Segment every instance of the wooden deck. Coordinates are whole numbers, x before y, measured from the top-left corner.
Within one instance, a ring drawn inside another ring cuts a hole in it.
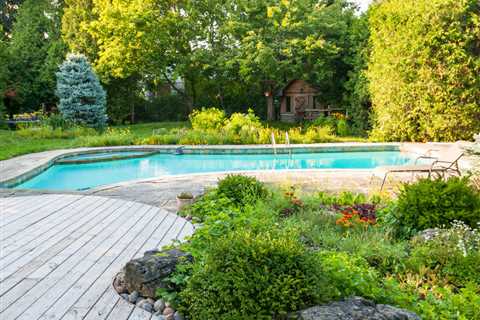
[[[94,196],[72,195],[42,195],[8,198],[0,198],[0,320],[26,319],[31,320],[37,319],[48,320],[60,319],[77,320],[81,319],[94,320],[106,319],[113,320],[127,320],[154,319],[151,314],[128,303],[119,297],[111,285],[114,275],[132,258],[142,256],[144,251],[160,247],[169,243],[174,239],[181,239],[193,233],[193,226],[187,221],[160,208],[129,201]]]

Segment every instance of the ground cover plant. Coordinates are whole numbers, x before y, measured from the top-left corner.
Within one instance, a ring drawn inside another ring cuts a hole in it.
[[[397,236],[391,221],[386,218],[399,200],[378,196],[368,196],[349,193],[333,195],[320,192],[305,194],[294,188],[268,188],[252,178],[230,176],[218,184],[222,187],[212,189],[180,214],[191,215],[201,226],[183,248],[193,254],[194,262],[179,266],[177,273],[175,290],[168,295],[176,307],[192,319],[233,319],[255,315],[260,319],[282,319],[289,312],[313,305],[357,295],[382,303],[387,303],[416,312],[423,319],[477,319],[480,315],[480,280],[479,265],[480,225],[472,227],[458,221],[445,226],[432,236],[424,238],[416,234],[411,237]],[[253,185],[270,190],[266,192],[254,192],[247,202],[238,201],[246,186]],[[462,196],[452,191],[453,200],[439,197],[443,210],[455,208],[457,198]],[[222,192],[221,188],[228,184],[227,190],[234,190],[237,183],[239,192]],[[166,292],[158,292],[162,297]]]
[[[291,143],[343,142],[348,141],[366,141],[362,138],[340,136],[336,135],[331,123],[335,124],[337,120],[333,119],[326,120],[330,125],[325,124],[307,123],[302,125],[278,126],[264,123],[250,111],[246,113],[234,113],[228,118],[224,112],[214,107],[195,111],[191,114],[189,122],[169,122],[116,126],[108,128],[102,131],[96,131],[65,120],[58,114],[47,116],[35,112],[34,117],[40,121],[21,124],[15,131],[7,130],[0,130],[0,160],[27,153],[63,148],[130,145],[181,144],[191,145],[208,144],[214,145],[221,144],[271,144],[271,135],[274,134],[278,143],[285,143],[285,132],[289,133]],[[25,113],[24,117],[33,117]]]

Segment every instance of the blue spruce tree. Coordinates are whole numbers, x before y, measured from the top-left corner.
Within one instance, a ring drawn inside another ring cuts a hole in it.
[[[84,55],[76,54],[69,54],[57,73],[57,88],[56,93],[60,101],[59,110],[65,120],[78,124],[99,129],[106,127],[107,118],[106,111],[106,94],[100,83],[98,78],[92,69],[87,59]]]

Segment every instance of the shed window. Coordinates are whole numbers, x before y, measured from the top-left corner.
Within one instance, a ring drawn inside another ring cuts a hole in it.
[[[292,111],[291,104],[291,98],[292,97],[288,96],[286,98],[286,111],[287,113],[291,113],[292,112],[291,109]]]

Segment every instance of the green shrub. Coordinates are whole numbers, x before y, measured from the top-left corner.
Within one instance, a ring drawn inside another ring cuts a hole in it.
[[[269,231],[257,234],[247,230],[232,232],[212,243],[200,261],[196,261],[193,267],[193,272],[184,290],[180,293],[181,303],[180,309],[184,311],[192,320],[201,319],[246,319],[250,318],[263,319],[269,319],[273,316],[284,315],[290,311],[298,309],[316,302],[318,293],[321,289],[321,280],[318,274],[314,255],[307,252],[302,244],[296,240],[297,236],[288,232]]]
[[[480,112],[479,101],[480,79],[479,31],[480,25],[478,0],[391,0],[380,1],[369,10],[370,37],[371,53],[367,73],[374,114],[374,129],[371,135],[377,139],[391,141],[453,141],[472,138],[473,134],[480,132]]]
[[[219,195],[217,191],[213,190],[208,192],[195,201],[193,204],[185,208],[181,213],[183,215],[190,215],[198,220],[203,221],[208,217],[212,217],[217,216],[222,213],[226,213],[230,215],[237,211],[234,202],[230,199],[222,195]]]
[[[223,196],[229,199],[238,205],[244,205],[253,203],[260,199],[266,198],[268,195],[268,191],[263,183],[257,180],[256,178],[243,175],[229,175],[223,179],[219,181],[218,186],[218,194]]]
[[[200,110],[194,110],[189,116],[190,121],[193,129],[198,130],[217,130],[223,127],[226,116],[224,111],[216,108],[203,108]]]
[[[66,129],[62,129],[61,127],[53,128],[51,126],[44,125],[40,126],[34,126],[23,128],[15,132],[21,137],[36,139],[68,139],[88,136],[89,135],[97,135],[97,132],[93,129],[84,127],[76,126]]]
[[[102,146],[112,146],[127,145],[131,145],[135,144],[135,137],[129,129],[116,129],[108,128],[104,133],[95,135],[84,136],[79,139],[79,144],[85,146],[93,147]]]
[[[458,287],[464,286],[470,282],[476,282],[480,287],[480,224],[478,229],[473,229],[460,222],[455,222],[450,229],[440,231],[438,235],[432,239],[427,241],[417,241],[409,258],[406,263],[409,268],[417,272],[426,267],[435,271]]]
[[[460,178],[454,177],[445,181],[441,179],[432,180],[430,179],[422,179],[412,184],[405,184],[400,192],[396,208],[391,211],[391,222],[401,236],[410,236],[419,231],[431,228],[446,226],[456,220],[462,221],[471,227],[475,227],[480,220],[480,194],[469,183],[468,177]]]
[[[376,298],[383,295],[378,275],[376,271],[368,265],[366,260],[353,254],[344,252],[324,251],[318,254],[318,261],[322,276],[328,280],[329,286],[324,286],[321,293],[323,301],[337,300],[341,298],[356,295],[372,299]]]

